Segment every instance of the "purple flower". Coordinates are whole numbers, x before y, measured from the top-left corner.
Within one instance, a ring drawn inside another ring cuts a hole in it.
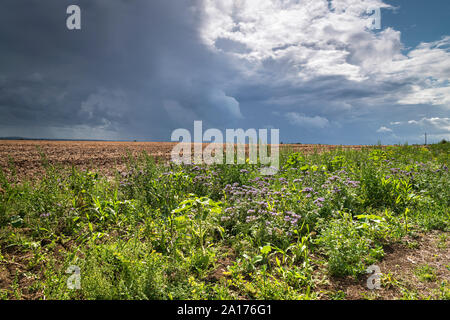
[[[314,188],[306,187],[308,188],[304,188],[302,191],[303,193],[307,193],[315,191],[312,189]]]
[[[325,200],[324,198],[317,198],[313,203],[319,207],[323,207],[322,201],[323,203]]]
[[[359,186],[360,182],[358,181],[347,180],[346,185],[355,188]]]
[[[335,186],[334,187],[332,191],[334,193],[339,193],[341,190]]]
[[[281,177],[280,179],[279,177],[279,182],[284,184],[288,182],[287,181],[285,178]]]

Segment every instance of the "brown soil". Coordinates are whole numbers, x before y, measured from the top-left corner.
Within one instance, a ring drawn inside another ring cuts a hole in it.
[[[29,252],[24,253],[17,248],[12,247],[7,249],[6,253],[3,252],[5,260],[0,262],[0,289],[6,290],[8,299],[23,299],[28,300],[33,299],[42,299],[43,295],[41,291],[33,289],[33,283],[37,280],[36,278],[37,274],[41,274],[40,269],[39,271],[41,263],[31,268],[29,262],[33,261],[33,254]]]
[[[331,299],[336,292],[340,292],[344,294],[346,299],[352,300],[367,299],[376,299],[391,300],[404,298],[409,299],[413,298],[418,299],[439,298],[440,290],[442,283],[450,293],[450,234],[434,231],[432,232],[418,235],[415,239],[407,238],[401,242],[393,244],[385,248],[385,256],[382,261],[377,264],[381,270],[381,288],[372,290],[368,289],[367,284],[368,275],[356,280],[352,277],[342,278],[329,278],[325,280],[325,284],[320,286],[322,299]],[[435,278],[430,280],[421,279],[419,273],[420,267],[428,266],[432,268]]]
[[[218,260],[215,264],[215,269],[207,276],[207,280],[213,282],[217,282],[221,279],[225,277],[225,273],[228,271],[228,267],[232,265],[234,262],[236,258],[236,256],[232,248],[228,248],[226,253],[225,256]]]
[[[124,168],[129,154],[137,156],[144,151],[149,155],[161,161],[168,161],[173,147],[178,143],[174,142],[108,142],[86,141],[45,141],[23,140],[2,140],[0,143],[0,167],[10,174],[10,158],[14,164],[17,175],[20,178],[26,177],[31,178],[44,172],[41,153],[45,155],[49,163],[53,165],[61,165],[65,167],[69,167],[73,165],[81,169],[92,169],[106,171],[116,168],[120,170]],[[365,146],[342,146],[298,144],[292,145],[280,145],[281,149],[287,149],[309,153],[316,151],[332,150],[340,147],[354,149],[360,149]],[[204,149],[208,144],[203,144]]]

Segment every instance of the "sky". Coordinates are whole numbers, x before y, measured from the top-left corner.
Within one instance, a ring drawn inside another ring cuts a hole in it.
[[[170,141],[172,130],[183,128],[193,131],[194,120],[202,120],[204,129],[280,129],[280,141],[287,143],[370,144],[423,143],[425,131],[431,143],[450,138],[450,0],[219,0],[1,0],[0,8],[0,137],[15,136],[36,138]],[[66,28],[67,6],[77,4],[81,10],[81,31]],[[381,30],[368,27],[374,16],[373,8],[380,8]]]

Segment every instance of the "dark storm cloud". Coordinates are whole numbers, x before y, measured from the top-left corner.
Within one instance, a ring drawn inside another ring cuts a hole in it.
[[[187,110],[211,118],[211,123],[221,112],[226,119],[228,111],[210,107],[222,98],[216,92],[220,85],[221,77],[225,77],[229,67],[208,52],[200,42],[197,32],[198,15],[195,11],[195,1],[108,1],[104,0],[88,1],[23,1],[8,0],[2,1],[0,13],[0,40],[2,47],[0,54],[0,98],[1,126],[12,125],[17,127],[31,125],[42,125],[42,136],[46,136],[45,127],[99,126],[106,130],[117,131],[122,138],[169,139],[171,130],[183,123],[175,123],[165,107],[165,101],[175,101]],[[82,31],[69,31],[66,27],[66,7],[75,3],[81,7],[82,19]]]

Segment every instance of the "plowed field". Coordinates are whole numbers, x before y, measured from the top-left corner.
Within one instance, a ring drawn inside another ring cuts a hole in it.
[[[18,177],[32,177],[43,171],[42,162],[42,154],[44,154],[50,164],[57,165],[70,166],[74,165],[79,168],[86,169],[95,169],[105,171],[123,168],[128,154],[136,156],[142,153],[143,151],[161,161],[166,161],[170,159],[170,155],[172,148],[178,143],[174,142],[114,142],[92,141],[46,141],[24,140],[4,140],[0,142],[0,167],[8,172],[9,164],[12,160],[15,166]],[[316,150],[320,151],[334,149],[340,147],[344,148],[359,149],[364,146],[343,146],[323,145],[301,144],[283,144],[280,149],[290,149],[307,153],[313,152]]]

